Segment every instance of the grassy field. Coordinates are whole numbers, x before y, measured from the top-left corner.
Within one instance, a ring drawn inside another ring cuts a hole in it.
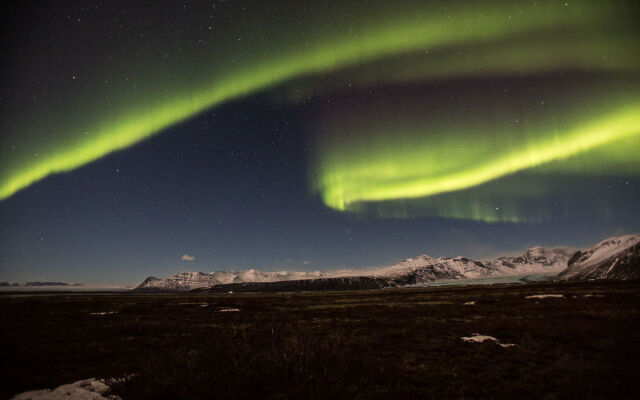
[[[91,377],[109,378],[113,392],[125,399],[202,399],[407,398],[632,398],[640,391],[640,282],[583,282],[377,290],[373,291],[267,294],[58,294],[46,296],[0,295],[0,399],[23,391],[56,386]],[[473,333],[489,335],[516,346],[504,348],[494,342],[466,343],[460,339]],[[530,299],[525,297],[538,294],[563,294],[562,298]]]

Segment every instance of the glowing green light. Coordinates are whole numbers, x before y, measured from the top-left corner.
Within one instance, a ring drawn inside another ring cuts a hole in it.
[[[0,199],[5,199],[21,189],[51,174],[72,170],[112,152],[126,148],[204,110],[235,98],[274,86],[291,79],[339,70],[425,49],[445,49],[452,46],[474,46],[489,43],[497,47],[496,58],[476,64],[458,64],[457,69],[469,74],[521,69],[536,59],[536,51],[513,56],[508,49],[514,46],[513,38],[557,31],[561,36],[567,31],[577,34],[615,27],[621,15],[626,15],[625,7],[614,8],[596,1],[585,2],[567,7],[558,1],[515,2],[488,2],[477,6],[455,5],[448,9],[438,4],[423,6],[399,6],[393,14],[358,19],[354,25],[316,25],[311,27],[318,32],[317,38],[296,41],[300,33],[310,27],[292,24],[286,37],[293,42],[271,43],[269,48],[283,49],[261,59],[247,57],[234,68],[213,66],[210,75],[199,74],[194,84],[167,100],[160,88],[164,82],[179,82],[175,72],[167,71],[158,81],[149,83],[130,99],[127,91],[111,93],[107,96],[111,109],[102,111],[80,104],[69,109],[68,122],[50,125],[47,115],[30,115],[10,124],[3,143],[19,143],[18,149],[28,148],[18,155],[5,151],[0,172]],[[544,154],[526,153],[527,163],[511,157],[452,176],[447,180],[422,180],[409,185],[391,184],[393,192],[406,197],[417,196],[465,187],[558,157],[545,150]],[[619,57],[620,51],[603,63],[597,57],[604,44],[580,45],[572,51],[573,57],[556,56],[564,51],[557,48],[551,53],[543,49],[545,69],[568,67],[626,70],[637,65],[637,60]],[[384,198],[390,186],[374,184],[366,190],[353,191],[327,183],[325,198],[336,209],[355,201]],[[577,139],[592,131],[586,128],[585,132],[573,132],[567,143],[574,153],[597,143],[597,138]],[[622,112],[615,120],[604,120],[598,124],[614,123],[618,128],[607,126],[610,138],[629,134],[621,126],[632,118]],[[451,73],[435,66],[429,76],[445,76]],[[48,138],[22,141],[22,136],[28,134]],[[82,137],[83,126],[93,128],[90,136]],[[353,13],[367,13],[360,7],[354,6]],[[326,15],[327,20],[337,21],[338,15]],[[503,40],[509,43],[507,48],[499,50]],[[197,54],[189,62],[197,63]],[[553,144],[545,143],[548,151]],[[39,157],[32,156],[40,150]],[[388,80],[398,79],[389,75]]]
[[[468,92],[461,102],[450,98],[446,93],[437,97],[403,99],[397,96],[388,101],[375,101],[352,107],[338,107],[328,115],[319,135],[319,148],[312,166],[314,187],[329,207],[337,210],[384,217],[406,217],[424,215],[482,220],[489,222],[546,220],[555,206],[556,211],[565,205],[548,206],[545,199],[584,189],[573,186],[571,177],[611,175],[640,175],[640,102],[638,82],[634,79],[604,80],[601,76],[588,79],[601,82],[577,89],[571,80],[543,84],[533,80],[506,98],[500,90],[472,95]],[[603,208],[593,200],[593,208]],[[455,94],[456,86],[449,88]]]
[[[350,204],[358,202],[421,197],[468,188],[526,169],[538,166],[552,161],[564,159],[615,141],[628,138],[640,134],[640,103],[592,122],[588,125],[554,138],[537,141],[534,145],[495,158],[488,156],[489,160],[473,164],[461,169],[449,171],[433,177],[423,166],[403,165],[400,159],[393,163],[379,166],[358,166],[354,168],[340,169],[323,177],[323,197],[327,205],[338,210],[346,210]],[[460,151],[458,156],[463,157],[469,152]],[[424,177],[418,172],[424,171]]]

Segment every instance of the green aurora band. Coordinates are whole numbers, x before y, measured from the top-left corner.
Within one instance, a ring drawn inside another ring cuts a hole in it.
[[[326,205],[337,210],[384,217],[403,217],[425,215],[481,220],[488,222],[543,221],[552,214],[543,200],[563,191],[569,194],[582,191],[572,180],[585,184],[584,176],[640,176],[640,82],[633,78],[606,79],[596,76],[587,76],[594,82],[589,86],[570,84],[571,80],[539,82],[532,78],[523,79],[519,87],[511,86],[506,97],[502,89],[485,88],[474,94],[466,93],[454,85],[449,85],[450,92],[434,89],[432,95],[406,100],[396,93],[381,97],[391,100],[365,100],[356,106],[337,105],[338,111],[329,111],[318,138],[319,144],[313,167],[314,189],[320,193]],[[465,93],[461,100],[449,94]]]
[[[483,148],[474,143],[456,141],[447,145],[448,149],[455,148],[457,154],[455,162],[459,158],[465,159],[464,167],[449,166],[445,157],[431,157],[418,146],[414,147],[416,154],[406,154],[404,158],[394,157],[388,162],[383,155],[388,152],[388,146],[383,150],[374,152],[368,151],[368,156],[379,161],[360,164],[347,162],[343,165],[339,165],[334,172],[326,172],[323,176],[323,196],[326,204],[335,209],[344,210],[351,204],[360,201],[372,201],[421,197],[458,190],[474,186],[526,169],[535,167],[553,161],[564,159],[622,139],[626,139],[640,134],[640,101],[636,104],[625,107],[613,114],[590,121],[585,125],[559,135],[547,136],[541,135],[529,146],[506,153],[486,160],[486,152],[483,157],[475,151],[465,151],[469,148]],[[474,163],[470,162],[470,158],[481,158],[482,162]],[[423,158],[423,163],[415,163],[416,158]],[[430,170],[436,170],[437,174],[431,174]],[[447,172],[439,172],[443,168]]]
[[[479,1],[470,6],[467,2],[419,2],[370,3],[365,8],[356,2],[319,10],[314,17],[285,25],[279,19],[269,26],[258,23],[267,13],[256,12],[256,32],[240,45],[225,37],[211,37],[209,41],[220,43],[220,49],[207,58],[194,51],[183,56],[184,66],[194,66],[192,76],[185,78],[185,68],[161,68],[148,78],[143,68],[133,71],[126,80],[139,83],[135,91],[126,85],[96,92],[99,101],[89,105],[79,99],[91,98],[92,91],[73,89],[46,105],[20,112],[5,108],[0,165],[0,199],[6,199],[18,191],[52,174],[72,170],[115,151],[124,149],[216,105],[297,79],[310,79],[319,74],[339,74],[350,69],[372,71],[389,60],[421,54],[429,50],[443,54],[435,61],[409,67],[384,66],[385,76],[369,76],[357,84],[366,85],[378,81],[388,82],[497,73],[523,73],[575,69],[620,72],[639,71],[634,2],[616,2],[615,7],[604,1],[561,2],[542,1]],[[324,171],[318,188],[329,206],[342,210],[361,201],[417,197],[467,188],[527,168],[592,149],[615,140],[636,135],[639,124],[639,98],[599,115],[549,138],[543,131],[535,147],[515,148],[491,161],[433,175],[423,169],[424,176],[406,177],[407,167],[391,157],[374,170],[381,174],[377,180],[362,171],[363,165],[334,162]],[[457,58],[457,48],[478,49],[467,53],[470,60]],[[126,64],[127,59],[113,61],[114,71]],[[163,53],[163,43],[156,43],[155,53]],[[364,177],[368,178],[366,185],[355,184]],[[113,72],[116,78],[122,78],[124,72]],[[233,65],[227,62],[242,53]],[[491,48],[490,52],[482,53],[483,45]],[[576,40],[561,40],[568,35]]]

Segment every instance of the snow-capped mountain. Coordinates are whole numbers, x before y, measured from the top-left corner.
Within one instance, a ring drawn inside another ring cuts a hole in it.
[[[310,272],[306,271],[278,271],[274,272],[260,271],[253,269],[248,270],[234,271],[215,271],[210,273],[196,272],[183,272],[171,277],[163,278],[149,277],[135,289],[138,290],[156,290],[185,291],[200,288],[206,288],[218,285],[249,282],[273,282],[293,280],[315,279],[327,276],[319,271],[314,271]]]
[[[442,257],[435,259],[425,255],[414,258],[407,259],[390,267],[378,269],[374,275],[391,278],[397,283],[412,284],[418,284],[440,280],[485,278],[490,277],[544,273],[554,274],[564,269],[570,255],[565,249],[547,249],[539,247],[535,247],[527,250],[522,256],[514,257],[501,257],[495,260],[478,261],[462,257],[450,258]]]
[[[567,268],[559,274],[559,278],[572,280],[587,279],[640,279],[640,234],[613,237],[605,240],[597,244],[592,248],[584,251],[578,251],[568,262]]]
[[[403,285],[419,284],[441,280],[477,278],[492,276],[496,271],[489,266],[477,261],[468,259],[463,257],[434,259],[428,256],[424,255],[418,257],[405,260],[395,265],[381,271],[380,276],[391,278],[396,284]]]
[[[319,272],[291,271],[266,272],[253,269],[240,271],[216,271],[211,273],[193,272],[184,272],[168,278],[149,277],[135,289],[141,291],[184,291],[221,285],[244,283],[262,283],[301,280],[361,277],[380,278],[391,286],[417,284],[446,279],[463,279],[536,273],[557,273],[565,268],[569,255],[566,251],[559,249],[547,249],[536,247],[527,250],[521,257],[501,257],[492,261],[477,261],[462,257],[450,258],[443,257],[435,258],[425,255],[407,259],[390,266],[356,270],[346,270]]]
[[[393,265],[366,269],[327,271],[283,271],[269,272],[252,269],[237,271],[217,271],[209,273],[195,272],[184,272],[168,278],[149,277],[135,289],[141,291],[186,291],[194,289],[220,288],[220,285],[247,284],[259,291],[260,284],[291,281],[327,280],[327,284],[299,284],[291,287],[346,287],[350,285],[356,288],[364,278],[368,286],[401,286],[419,284],[442,280],[482,278],[534,274],[557,274],[562,279],[640,279],[640,234],[614,237],[603,241],[590,249],[577,252],[571,258],[571,252],[562,248],[550,248],[534,247],[527,250],[519,257],[504,256],[493,260],[474,260],[463,257],[449,258],[445,257],[435,258],[425,255],[406,259]],[[346,282],[343,278],[355,278]],[[274,288],[279,286],[269,285]]]
[[[526,250],[522,256],[512,257],[501,257],[491,262],[492,266],[499,271],[498,275],[514,275],[540,273],[557,273],[566,268],[567,262],[572,252],[563,248],[552,248],[534,247]]]

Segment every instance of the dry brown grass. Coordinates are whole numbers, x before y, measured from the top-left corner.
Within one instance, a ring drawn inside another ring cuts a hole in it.
[[[89,377],[128,378],[110,380],[113,392],[127,399],[263,398],[268,399],[333,398],[631,398],[640,388],[637,372],[640,368],[640,283],[589,282],[345,292],[266,294],[170,294],[57,295],[49,297],[0,297],[0,336],[1,372],[0,399],[25,390],[51,387]],[[505,349],[493,343],[463,343],[459,338],[477,331],[518,346]],[[524,299],[529,294],[562,293],[563,299]],[[240,312],[218,312],[224,308],[240,308]],[[92,315],[92,313],[116,310],[116,314]],[[581,297],[586,294],[601,294],[605,297]],[[462,305],[467,301],[477,301],[475,306]]]

